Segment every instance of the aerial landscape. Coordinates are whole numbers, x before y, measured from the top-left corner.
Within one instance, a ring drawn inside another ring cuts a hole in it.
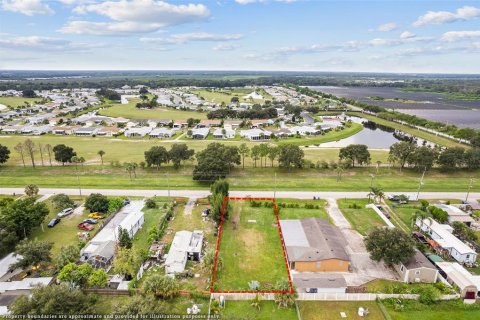
[[[0,0],[0,319],[241,319],[320,320],[341,319],[406,320],[480,319],[480,1],[460,1],[172,0]]]

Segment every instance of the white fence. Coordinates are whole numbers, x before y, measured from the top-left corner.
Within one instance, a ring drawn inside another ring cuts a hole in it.
[[[388,227],[393,229],[394,228],[396,227],[393,224],[385,215],[375,204],[369,204],[365,207],[373,209],[382,220],[386,223]]]

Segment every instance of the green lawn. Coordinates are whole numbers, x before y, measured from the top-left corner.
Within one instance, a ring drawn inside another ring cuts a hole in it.
[[[339,199],[338,202],[339,207],[346,218],[355,230],[356,230],[363,235],[365,235],[373,228],[379,226],[385,226],[384,222],[377,214],[373,209],[364,207],[371,202],[367,199]],[[351,208],[355,204],[361,207],[359,208]]]
[[[248,201],[230,201],[231,209],[229,219],[224,222],[220,241],[219,258],[223,260],[223,268],[217,272],[214,286],[216,290],[250,290],[248,283],[253,280],[260,282],[260,290],[271,290],[278,280],[287,279],[287,272],[283,255],[281,242],[278,231],[278,227],[275,222],[275,216],[272,208],[258,207],[252,207]],[[247,222],[253,219],[257,222]]]
[[[402,311],[397,311],[395,307],[396,303],[395,300],[387,300],[383,302],[392,319],[397,320],[410,320],[414,319],[429,320],[448,320],[452,319],[465,320],[475,320],[480,318],[480,309],[478,305],[468,306],[470,305],[464,305],[462,301],[444,301],[431,305],[425,305],[413,300],[405,300],[401,303],[405,306]]]
[[[418,202],[416,201],[411,201],[407,204],[399,204],[398,202],[394,202],[390,201],[387,200],[386,202],[395,214],[400,220],[407,229],[411,230],[412,228],[412,218],[415,214],[416,212],[420,210],[420,206]]]
[[[66,217],[62,218],[60,222],[54,228],[48,228],[47,225],[49,221],[56,217],[59,211],[54,209],[52,205],[51,199],[47,199],[45,203],[49,209],[50,213],[45,219],[41,226],[34,230],[29,237],[29,239],[40,241],[48,241],[53,243],[52,256],[56,256],[60,251],[62,246],[72,244],[78,243],[77,233],[82,231],[77,228],[77,225],[87,218],[86,214],[78,215],[72,214]],[[78,205],[82,204],[84,199],[83,197],[73,196],[71,198]],[[98,227],[97,225],[94,230],[90,232],[92,236]]]
[[[317,218],[321,218],[330,221],[330,218],[325,208],[326,206],[326,200],[310,200],[288,199],[276,199],[277,206],[279,209],[279,219],[301,219],[314,217]],[[305,208],[305,205],[312,205],[320,207],[318,208]],[[288,207],[292,205],[298,205],[298,207]],[[285,207],[282,207],[282,204],[285,204]]]
[[[384,317],[377,303],[373,301],[338,302],[334,301],[298,301],[301,320],[333,320],[342,319],[339,312],[345,312],[347,316],[347,319],[354,319],[383,320]],[[358,307],[368,308],[370,314],[366,317],[362,317],[358,316]]]
[[[40,98],[32,98],[14,97],[0,97],[0,104],[4,105],[8,107],[9,106],[14,107],[21,106],[25,105],[25,102],[32,103],[36,102],[34,101],[39,101],[42,99]],[[2,110],[5,111],[7,110]]]
[[[154,199],[157,205],[157,208],[150,209],[145,207],[143,210],[145,219],[144,224],[140,230],[135,234],[133,240],[133,244],[136,248],[141,249],[148,249],[150,244],[148,241],[148,236],[149,230],[154,227],[158,227],[160,223],[165,215],[167,209],[163,208],[164,204],[170,203],[166,197],[157,197]]]
[[[141,100],[139,99],[130,99],[128,104],[114,104],[110,107],[100,110],[99,113],[101,115],[113,117],[121,117],[133,119],[160,119],[183,120],[187,120],[188,118],[205,119],[207,114],[203,112],[190,111],[186,111],[178,110],[173,108],[161,107],[149,110],[145,109],[139,109],[134,106]]]
[[[190,92],[194,93],[201,97],[205,100],[216,103],[222,103],[229,104],[232,97],[238,97],[240,102],[255,103],[263,104],[265,100],[272,100],[272,97],[263,90],[258,90],[243,88],[223,88],[221,89],[211,89],[191,90]],[[265,99],[245,99],[244,96],[245,96],[255,91]]]
[[[222,319],[229,319],[233,318],[238,319],[249,319],[268,320],[272,319],[279,320],[297,320],[297,316],[295,308],[289,308],[285,309],[283,308],[279,309],[277,305],[272,301],[261,301],[259,310],[251,306],[251,301],[239,301],[227,300],[225,307],[220,314]]]

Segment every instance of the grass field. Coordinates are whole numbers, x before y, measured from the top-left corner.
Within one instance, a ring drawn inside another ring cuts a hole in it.
[[[340,209],[353,228],[363,235],[365,235],[373,228],[379,226],[385,226],[384,222],[377,214],[373,209],[364,207],[371,202],[367,199],[339,199],[338,204]],[[350,208],[355,204],[361,207],[359,208]]]
[[[160,119],[183,120],[187,120],[188,118],[205,119],[207,114],[203,112],[177,110],[172,108],[160,107],[153,109],[149,110],[145,109],[139,109],[134,106],[141,100],[139,99],[130,99],[128,104],[114,104],[110,107],[100,110],[99,113],[101,115],[113,117],[122,117],[132,119]]]
[[[279,209],[279,219],[301,219],[314,217],[317,218],[321,218],[330,221],[330,218],[325,208],[326,206],[326,201],[322,199],[323,200],[310,200],[288,199],[277,199],[276,202]],[[305,208],[306,204],[310,205],[319,206],[319,208]],[[297,205],[298,203],[298,207],[289,207],[289,205]],[[285,207],[282,207],[282,204],[285,204]]]
[[[52,251],[52,256],[56,256],[64,245],[68,245],[78,243],[77,233],[82,231],[77,228],[77,225],[87,218],[86,214],[78,215],[72,214],[61,219],[61,221],[54,228],[48,228],[47,225],[49,221],[56,217],[59,211],[54,209],[51,202],[48,198],[45,203],[49,209],[50,213],[45,219],[41,226],[34,230],[28,238],[32,240],[43,241],[48,241],[53,243]],[[78,205],[82,204],[85,197],[73,196],[71,198]],[[99,228],[96,225],[94,230],[89,232],[93,234]]]
[[[391,318],[395,320],[410,320],[414,319],[429,320],[448,320],[452,319],[465,320],[475,320],[480,318],[480,309],[478,305],[468,306],[469,305],[464,305],[462,301],[444,301],[429,305],[424,305],[412,300],[404,300],[402,303],[404,306],[403,310],[399,311],[395,310],[395,301],[391,300],[388,300],[383,302]]]
[[[238,97],[240,102],[255,103],[263,104],[267,100],[272,100],[272,97],[265,92],[264,90],[258,89],[257,90],[244,88],[223,88],[221,89],[211,89],[191,90],[192,93],[196,94],[201,97],[205,100],[216,103],[220,103],[229,104],[233,97]],[[264,97],[261,99],[247,99],[243,97],[255,91]]]
[[[277,305],[272,301],[260,301],[260,310],[257,309],[251,306],[251,302],[247,300],[248,301],[232,301],[228,300],[230,301],[226,301],[225,309],[223,309],[220,315],[222,319],[249,319],[268,320],[272,319],[279,320],[297,320],[297,316],[295,308],[279,309]]]
[[[268,190],[273,191],[276,185],[276,190],[347,191],[363,191],[368,192],[371,178],[369,168],[358,168],[345,172],[341,180],[337,182],[337,176],[335,172],[329,169],[307,169],[289,170],[277,168],[236,168],[227,177],[231,190]],[[131,180],[123,167],[114,167],[107,165],[103,167],[91,165],[79,169],[79,178],[82,188],[139,189],[202,189],[209,189],[209,183],[194,181],[192,177],[192,166],[183,167],[176,171],[170,166],[159,169],[137,169],[137,178]],[[0,187],[23,187],[32,183],[41,187],[62,188],[79,188],[74,166],[70,166],[26,168],[9,166],[0,168]],[[418,187],[418,172],[404,170],[401,174],[387,169],[381,169],[376,176],[376,185],[386,192],[393,191],[416,191]],[[433,171],[426,175],[425,184],[421,191],[452,191],[461,192],[464,184],[463,191],[467,191],[469,180],[472,175],[468,172],[459,172],[454,175]],[[472,193],[480,191],[480,185],[476,184],[472,189]]]
[[[13,97],[0,97],[0,104],[7,106],[15,107],[25,105],[25,102],[32,103],[36,102],[34,101],[39,101],[42,99],[40,98],[33,98]]]
[[[163,205],[169,203],[168,198],[164,197],[156,197],[154,199],[157,205],[157,208],[148,209],[146,207],[143,209],[145,221],[141,229],[134,235],[133,240],[133,246],[139,249],[148,249],[150,244],[148,241],[148,234],[151,228],[157,227],[162,220],[166,213],[166,209],[163,208]]]
[[[217,271],[214,286],[216,290],[250,290],[248,283],[253,280],[260,282],[260,290],[272,290],[277,281],[287,278],[287,272],[284,260],[282,247],[274,214],[273,208],[257,207],[252,207],[248,201],[230,201],[231,208],[228,220],[224,222],[220,241],[219,258],[223,260],[223,267]],[[257,222],[247,222],[254,220]]]
[[[342,319],[339,312],[345,312],[347,316],[347,319],[355,319],[384,320],[384,317],[377,303],[373,301],[338,302],[332,301],[299,301],[299,309],[301,320],[333,320]],[[368,308],[369,312],[368,316],[364,317],[358,316],[358,307]]]

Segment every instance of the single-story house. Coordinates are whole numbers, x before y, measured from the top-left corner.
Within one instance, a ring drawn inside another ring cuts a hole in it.
[[[53,128],[52,131],[53,134],[62,135],[69,135],[74,134],[75,131],[81,127],[79,126],[59,126]]]
[[[208,135],[210,130],[208,127],[205,127],[201,128],[196,128],[192,129],[191,139],[205,139]]]
[[[308,218],[300,220],[280,220],[280,224],[290,269],[299,272],[348,272],[350,263],[350,260],[345,249],[346,243],[340,230],[325,220],[317,218]]]
[[[293,282],[298,292],[313,293],[346,293],[347,284],[343,276],[338,274],[332,273],[293,273],[292,278]]]
[[[217,127],[221,126],[222,122],[222,120],[216,119],[202,119],[199,124],[197,124],[196,128],[202,128]]]
[[[253,119],[255,120],[251,120],[251,129],[259,128],[270,125],[274,123],[274,121],[270,119]]]
[[[224,120],[224,126],[229,126],[233,129],[235,129],[239,128],[239,127],[243,121],[241,120]]]
[[[138,230],[142,227],[145,221],[144,216],[144,211],[133,210],[127,213],[129,214],[123,219],[119,225],[122,229],[126,230],[131,238],[135,235]],[[125,210],[129,210],[127,206]]]
[[[188,121],[184,120],[176,120],[173,124],[173,128],[178,129],[185,128],[183,127],[188,127]]]
[[[92,240],[87,245],[81,252],[81,260],[88,262],[95,268],[103,268],[107,269],[113,261],[116,247],[116,242],[112,240],[106,241],[99,241],[99,242]]]
[[[227,139],[234,138],[235,136],[235,130],[234,130],[230,128],[216,128],[213,133],[213,137],[217,139]]]
[[[108,127],[104,127],[99,130],[98,129],[97,136],[104,136],[111,137],[121,132],[121,129],[115,126],[110,126]]]
[[[52,126],[46,125],[42,126],[26,126],[21,130],[21,134],[32,135],[41,135],[49,133],[52,131]]]
[[[302,136],[307,135],[317,135],[321,134],[322,130],[318,129],[314,127],[308,126],[295,126],[290,128],[289,128],[291,133],[293,134],[297,134]]]
[[[461,265],[455,262],[439,262],[435,264],[447,275],[447,280],[450,284],[454,284],[460,289],[460,293],[463,298],[470,299],[475,299],[478,295],[480,288],[480,276],[475,276],[473,275]]]
[[[402,281],[408,283],[416,283],[420,282],[427,283],[436,283],[438,276],[438,271],[434,265],[427,259],[423,253],[416,249],[414,256],[407,261],[407,262],[394,265],[395,270],[399,273]]]
[[[264,140],[269,140],[271,137],[272,132],[266,130],[260,129],[250,129],[248,130],[241,130],[240,132],[240,136],[244,138],[246,138],[253,141]]]
[[[154,128],[149,134],[150,138],[170,138],[175,135],[176,130],[172,129],[164,128]]]
[[[135,138],[139,137],[143,137],[150,133],[152,130],[152,128],[150,127],[134,127],[126,130],[124,134],[125,134],[126,137]]]
[[[15,134],[20,133],[23,128],[23,126],[6,126],[1,129],[2,133],[7,134]]]
[[[475,220],[466,212],[457,207],[452,205],[442,204],[436,204],[433,206],[435,206],[447,212],[448,216],[448,221],[450,224],[457,221],[457,222],[461,222],[465,223],[469,228]]]
[[[100,127],[80,127],[74,131],[74,134],[78,136],[93,136],[97,134],[97,132],[102,128]]]
[[[452,234],[453,228],[448,225],[440,224],[431,218],[422,219],[417,217],[416,226],[429,235],[436,245],[448,252],[454,259],[461,263],[473,263],[476,261],[477,255],[476,251],[467,245],[455,236]]]
[[[184,230],[176,233],[173,240],[165,262],[165,270],[167,275],[173,275],[184,271],[187,260],[189,259],[200,262],[203,245],[203,231],[195,230],[192,232]]]

